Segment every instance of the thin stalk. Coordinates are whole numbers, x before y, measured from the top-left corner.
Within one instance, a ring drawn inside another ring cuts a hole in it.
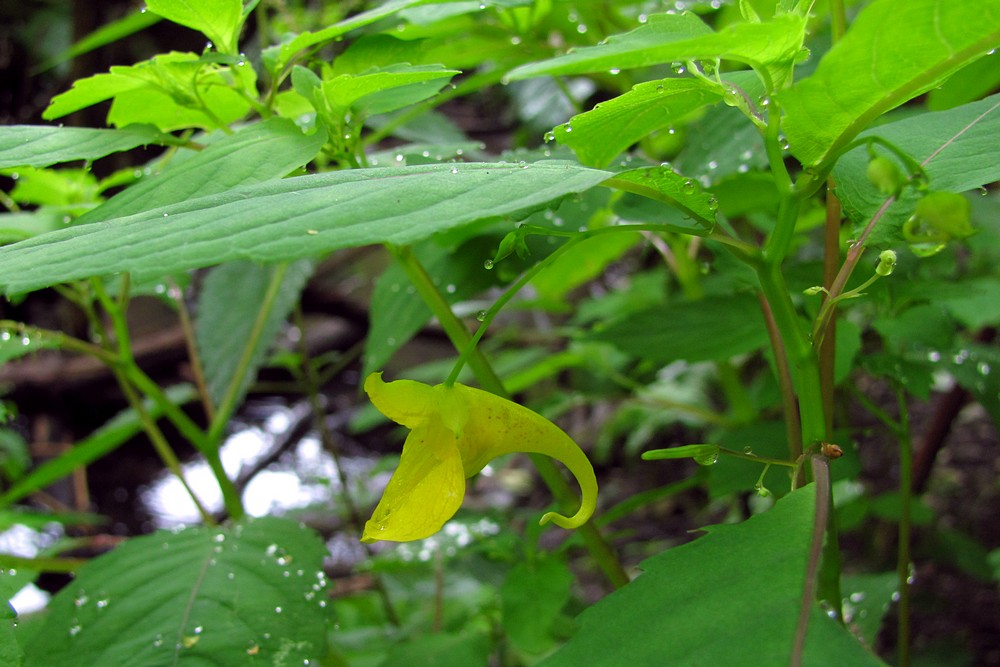
[[[823,286],[828,290],[824,298],[824,305],[831,299],[829,292],[833,285],[840,262],[840,248],[841,206],[838,198],[834,192],[834,182],[830,176],[827,185],[825,226],[824,229],[824,249]],[[836,318],[830,318],[818,349],[822,397],[827,417],[826,428],[827,432],[832,432],[833,424],[834,384],[835,352]],[[836,7],[831,10],[836,14]],[[844,9],[841,2],[840,10]]]
[[[179,319],[184,335],[189,361],[197,390],[207,419],[210,423],[214,416],[214,407],[205,378],[204,369],[198,349],[196,337],[189,310],[181,290],[171,278],[169,284],[169,292],[177,306]]]
[[[300,336],[298,343],[299,352],[302,358],[301,373],[301,380],[306,392],[313,418],[313,424],[325,449],[333,458],[340,485],[339,498],[347,511],[348,519],[356,533],[360,532],[364,522],[362,515],[350,491],[349,481],[342,465],[339,444],[326,422],[324,405],[320,397],[321,382],[314,359],[310,356],[304,336]],[[390,625],[397,627],[401,625],[400,618],[392,602],[381,575],[377,571],[372,573],[374,589],[380,600]],[[295,325],[304,333],[304,323],[301,308],[296,306],[293,315]],[[363,543],[363,547],[369,556],[373,555],[370,545]]]
[[[142,425],[154,448],[164,465],[179,481],[194,503],[205,525],[212,526],[216,525],[215,520],[199,499],[185,477],[179,460],[160,429],[145,409],[142,400],[137,394],[124,375],[118,369],[113,369],[119,384],[129,403],[138,416]]]
[[[897,642],[898,664],[902,667],[909,667],[911,661],[910,646],[910,577],[911,557],[910,553],[912,514],[913,461],[909,414],[905,392],[902,387],[896,387],[899,415],[897,438],[899,443],[900,457],[899,489],[901,505],[898,529],[897,562],[897,573],[899,590],[897,632]]]
[[[238,361],[224,395],[218,406],[214,417],[208,429],[207,438],[208,442],[216,447],[230,418],[235,410],[244,379],[248,372],[268,318],[276,300],[283,280],[289,265],[284,263],[276,266],[261,302],[257,317],[249,334],[241,356]]]
[[[758,295],[770,341],[775,362],[776,372],[785,417],[786,435],[790,458],[797,459],[803,453],[802,433],[798,405],[791,376],[791,372],[780,333],[776,324],[771,307],[763,295]]]
[[[420,295],[439,321],[456,350],[467,350],[473,337],[459,318],[454,314],[446,300],[434,284],[432,279],[408,247],[399,248],[390,246],[390,250],[401,264]],[[577,529],[591,556],[613,586],[618,588],[628,583],[629,578],[611,546],[593,523],[589,522]],[[528,454],[543,480],[559,503],[567,507],[579,506],[579,500],[553,462],[547,457],[537,454]],[[479,348],[474,346],[468,356],[468,362],[483,389],[505,398],[511,398],[499,377]]]
[[[823,548],[824,534],[828,532],[828,523],[831,505],[831,489],[828,460],[823,455],[812,455],[810,459],[813,475],[816,482],[816,502],[813,526],[798,619],[789,663],[791,667],[800,667],[811,613],[817,586],[817,578],[820,574],[820,564],[823,557]],[[840,602],[838,596],[837,603],[838,608]]]

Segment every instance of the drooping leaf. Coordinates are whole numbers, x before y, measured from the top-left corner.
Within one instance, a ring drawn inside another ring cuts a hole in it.
[[[28,166],[37,167],[46,167],[57,163],[78,160],[94,160],[116,152],[128,150],[139,146],[161,142],[165,137],[152,125],[133,125],[118,129],[100,129],[48,126],[13,125],[0,127],[0,168]]]
[[[652,14],[647,23],[630,32],[609,38],[604,44],[579,49],[552,59],[518,67],[508,74],[507,80],[516,80],[545,75],[549,76],[635,68],[680,61],[725,59],[747,64],[771,77],[773,86],[780,86],[790,70],[790,65],[799,54],[805,33],[805,17],[785,13],[765,23],[735,23],[715,33],[691,11],[675,14]]]
[[[788,664],[800,605],[811,528],[814,514],[815,490],[811,485],[791,493],[766,512],[737,525],[720,525],[707,528],[707,535],[642,562],[643,573],[631,583],[587,609],[579,618],[580,628],[564,647],[540,664],[549,667],[591,664],[656,665],[731,665],[742,664],[767,665]],[[839,664],[862,665],[883,664],[815,605],[811,614],[802,665],[828,665],[833,655]]]
[[[234,373],[242,370],[242,376],[238,379],[237,404],[241,401],[264,359],[268,350],[298,299],[313,270],[313,262],[302,260],[289,265],[284,271],[274,299],[267,312],[262,312],[262,302],[277,268],[248,262],[232,262],[214,268],[207,276],[200,294],[195,325],[197,343],[204,367],[209,394],[216,405],[220,403],[234,380]],[[241,369],[239,365],[261,316],[262,325],[249,359],[249,364]]]
[[[522,216],[553,200],[594,186],[611,174],[559,162],[541,162],[526,165],[462,164],[352,170],[290,178],[243,187],[158,208],[135,215],[59,231],[0,248],[0,284],[9,293],[18,293],[82,277],[129,271],[141,279],[241,259],[270,263],[318,256],[336,249],[383,242],[410,244],[435,233],[480,220]]]
[[[316,535],[292,521],[265,517],[221,528],[198,527],[135,538],[80,568],[74,581],[52,599],[44,626],[26,647],[26,665],[148,665],[204,664],[242,666],[257,660],[264,664],[304,664],[322,659],[326,653],[325,624],[326,590],[321,562],[327,550]]]
[[[182,162],[170,164],[161,174],[139,182],[78,219],[76,224],[123,217],[172,203],[223,192],[236,186],[253,184],[281,177],[309,162],[321,149],[326,137],[320,131],[306,136],[289,120],[274,118],[253,125],[213,143]]]
[[[938,191],[963,192],[1000,179],[1000,94],[945,111],[926,113],[876,127],[860,136],[878,136],[891,142],[924,166],[932,189]],[[865,176],[869,156],[866,147],[858,147],[842,156],[833,172],[839,198],[846,214],[859,227],[865,226],[887,199]],[[882,217],[868,241],[876,245],[885,245],[898,236],[900,226],[910,215],[921,194],[908,187]],[[879,155],[888,156],[888,151],[876,145],[875,150]]]
[[[722,100],[722,90],[699,79],[668,78],[639,84],[627,93],[597,105],[593,110],[574,116],[569,122],[555,127],[551,136],[574,150],[583,164],[603,168],[628,147],[654,131],[678,123],[683,117],[704,106]]]
[[[699,182],[675,171],[670,167],[646,167],[622,172],[605,182],[607,186],[612,187],[670,204],[692,218],[694,224],[683,227],[665,224],[665,227],[682,233],[707,234],[713,229],[715,222],[715,213],[718,208],[718,201],[712,194],[703,190]]]
[[[87,465],[111,452],[137,434],[142,430],[142,425],[138,416],[134,410],[128,408],[117,415],[89,436],[58,456],[43,463],[13,485],[0,498],[0,507],[5,507],[34,492],[45,488],[56,481],[70,475],[76,469]],[[170,401],[177,405],[181,405],[194,399],[196,394],[192,385],[179,385],[166,390],[166,395]],[[156,403],[148,402],[144,407],[151,418],[156,419],[162,414],[162,410]]]
[[[822,163],[850,141],[883,113],[937,86],[952,73],[1000,45],[1000,0],[985,0],[975,3],[953,2],[949,0],[877,0],[860,12],[845,35],[821,60],[815,72],[778,96],[786,115],[783,126],[794,155],[807,166]]]
[[[242,23],[243,4],[241,0],[147,0],[147,6],[149,10],[173,22],[201,32],[223,52],[235,53],[239,29]]]
[[[639,357],[659,362],[670,362],[680,359],[695,361],[727,359],[735,355],[754,351],[767,343],[767,335],[757,301],[746,295],[735,295],[703,301],[684,302],[642,310],[631,314],[626,318],[596,328],[587,338],[609,342],[626,352]]]

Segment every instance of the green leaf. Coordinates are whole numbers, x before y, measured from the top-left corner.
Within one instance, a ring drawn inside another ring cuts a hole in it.
[[[815,489],[811,484],[780,499],[773,508],[738,525],[719,525],[708,528],[706,536],[648,559],[641,564],[642,575],[583,612],[579,618],[579,629],[564,647],[542,663],[546,667],[607,664],[622,665],[788,665],[799,608],[814,513]],[[829,665],[833,655],[838,664],[879,665],[880,661],[864,649],[846,630],[813,605],[802,665]]]
[[[780,15],[765,23],[739,23],[730,25],[715,33],[704,22],[691,12],[650,15],[648,23],[628,33],[611,37],[603,44],[578,49],[562,56],[516,68],[507,75],[506,80],[516,80],[545,75],[551,76],[643,67],[677,61],[711,60],[722,59],[745,63],[772,80],[772,87],[779,87],[790,72],[790,66],[801,50],[805,31],[805,17],[789,14]]]
[[[43,167],[58,163],[79,160],[91,161],[113,153],[163,141],[164,136],[152,125],[132,125],[119,129],[99,129],[47,126],[14,125],[0,127],[0,168],[28,166]]]
[[[845,620],[856,634],[870,647],[874,647],[877,634],[898,590],[898,575],[895,571],[886,573],[860,574],[845,575],[841,588],[845,594],[843,605]]]
[[[321,659],[327,652],[325,634],[325,579],[321,565],[327,549],[314,533],[287,519],[265,518],[220,528],[189,528],[179,532],[162,532],[132,540],[80,568],[75,579],[51,601],[44,625],[25,648],[28,665],[156,665],[199,664],[237,667],[256,661],[266,664],[300,665]]]
[[[703,190],[700,184],[694,179],[678,173],[668,166],[662,167],[646,167],[619,173],[607,181],[605,185],[670,204],[695,220],[693,225],[681,227],[665,224],[665,229],[692,234],[709,234],[715,225],[715,213],[718,208],[718,202],[714,195]]]
[[[676,303],[666,306],[660,306],[632,313],[626,318],[595,329],[587,338],[612,343],[620,349],[636,356],[658,362],[669,362],[681,359],[693,362],[729,358],[736,355],[754,351],[767,343],[766,329],[756,300],[746,294],[713,298],[708,300]]]
[[[1000,0],[985,0],[975,3],[955,2],[951,0],[877,0],[862,10],[843,38],[821,60],[815,72],[778,96],[786,115],[782,127],[790,143],[792,152],[804,165],[815,165],[826,161],[883,113],[939,85],[952,73],[1000,45]]]
[[[139,280],[239,259],[274,262],[319,256],[336,249],[383,242],[410,244],[439,232],[481,220],[523,216],[560,197],[588,189],[611,174],[554,161],[523,165],[469,163],[341,171],[284,179],[243,187],[158,208],[135,215],[62,230],[0,248],[0,284],[9,293],[18,293],[79,278],[123,271],[134,272]]]
[[[596,105],[593,110],[574,116],[570,121],[555,128],[551,136],[574,150],[583,164],[604,168],[625,149],[656,130],[676,124],[685,116],[704,106],[722,100],[721,88],[697,79],[668,78],[639,84],[623,95]]]
[[[290,265],[284,274],[274,300],[268,312],[261,313],[263,295],[267,292],[276,268],[248,262],[232,262],[212,269],[206,278],[199,299],[195,325],[196,337],[210,395],[215,405],[220,404],[234,380],[234,373],[242,370],[242,377],[238,379],[237,405],[241,401],[279,331],[298,299],[313,270],[313,262],[303,260]],[[248,364],[241,369],[239,365],[262,314],[264,318]]]
[[[12,243],[61,228],[69,220],[68,216],[61,214],[56,210],[43,208],[28,212],[8,213],[0,214],[0,245]]]
[[[383,4],[370,10],[355,15],[343,21],[316,32],[305,32],[280,45],[265,50],[263,56],[264,62],[269,71],[276,73],[282,70],[295,59],[300,52],[336,38],[354,29],[368,25],[408,7],[423,4],[429,0],[389,0]]]
[[[34,492],[45,488],[54,482],[69,475],[76,469],[87,465],[111,452],[137,434],[142,430],[140,419],[133,409],[127,409],[118,414],[89,436],[58,456],[43,463],[0,496],[0,508],[5,507]],[[169,400],[176,405],[181,405],[194,399],[196,395],[192,385],[179,385],[165,390]],[[151,418],[156,419],[160,417],[163,411],[157,403],[147,402],[145,408]]]
[[[3,328],[0,332],[0,365],[44,349],[52,349],[58,346],[58,342],[50,338],[35,336],[21,335]]]
[[[173,22],[201,32],[212,41],[221,52],[236,53],[238,33],[242,23],[243,4],[241,0],[147,0],[147,6],[149,10]]]
[[[343,111],[352,110],[363,115],[385,113],[403,108],[434,95],[454,76],[461,72],[451,69],[446,69],[438,65],[413,65],[399,64],[359,75],[343,74],[323,82],[322,87],[323,94],[332,108]]]
[[[17,640],[15,629],[17,614],[8,601],[17,593],[8,583],[6,570],[0,574],[0,664],[6,665],[10,667],[20,667],[23,663],[23,652]]]
[[[226,68],[204,61],[194,53],[169,52],[131,66],[112,66],[108,72],[75,81],[70,90],[55,97],[41,116],[49,121],[114,97],[107,121],[120,127],[135,123],[151,123],[164,132],[192,126],[215,129],[245,116],[251,105],[231,85],[232,74]],[[246,77],[253,77],[253,69],[244,63],[242,67]]]
[[[503,627],[510,641],[518,648],[529,653],[540,653],[550,648],[553,642],[551,632],[553,624],[568,600],[574,577],[563,562],[554,558],[541,556],[535,559],[518,563],[509,572],[500,590]]]
[[[309,162],[321,149],[326,137],[320,131],[305,136],[292,121],[274,118],[250,126],[216,141],[183,161],[171,163],[161,174],[139,182],[78,219],[76,224],[123,217],[172,203],[218,193],[240,185],[254,184],[281,177]]]
[[[40,67],[39,71],[46,71],[64,62],[125,38],[159,22],[161,18],[153,13],[136,10],[120,18],[103,25],[72,44],[69,48],[53,56]]]
[[[963,192],[1000,179],[1000,94],[983,100],[944,111],[926,113],[876,127],[859,136],[877,136],[889,141],[923,165],[933,189],[938,191]],[[843,210],[857,226],[864,226],[888,199],[865,176],[869,156],[866,147],[858,147],[843,155],[838,162],[833,173]],[[868,242],[876,245],[885,245],[898,238],[899,228],[912,212],[920,193],[908,187],[880,220]],[[876,147],[881,156],[888,152]]]

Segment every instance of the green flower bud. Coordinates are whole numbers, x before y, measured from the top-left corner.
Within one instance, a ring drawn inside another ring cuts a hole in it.
[[[880,253],[878,265],[877,265],[875,270],[878,275],[883,277],[891,275],[896,264],[897,256],[895,252],[891,250],[885,250]]]
[[[955,239],[964,239],[976,232],[971,223],[971,208],[967,198],[955,193],[940,191],[927,194],[918,201],[913,214],[904,224],[902,230],[904,237],[916,255],[925,256],[934,254],[942,249],[948,241]]]
[[[903,176],[896,162],[886,157],[880,156],[876,156],[869,161],[866,171],[866,175],[870,182],[876,186],[881,194],[886,195],[891,195],[897,193],[903,184],[904,180]]]

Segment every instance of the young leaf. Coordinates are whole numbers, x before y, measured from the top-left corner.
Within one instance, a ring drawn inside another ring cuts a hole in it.
[[[129,150],[138,146],[159,143],[166,138],[153,125],[132,125],[119,129],[100,129],[46,126],[13,125],[0,127],[0,168],[28,166],[45,167],[58,163],[79,160],[94,160],[116,152]]]
[[[236,53],[238,34],[242,21],[243,4],[241,0],[147,0],[147,6],[149,10],[173,22],[201,32],[213,42],[220,52],[229,53]]]
[[[697,665],[787,665],[800,604],[815,501],[815,489],[811,484],[779,500],[774,508],[739,525],[719,525],[708,528],[706,536],[643,561],[641,576],[586,610],[579,618],[580,628],[564,647],[540,664],[546,667],[598,664],[647,665],[674,664]],[[833,655],[839,664],[878,665],[882,662],[866,651],[850,634],[814,605],[803,658],[803,665],[828,665]]]
[[[323,94],[331,107],[342,112],[352,110],[363,115],[384,113],[397,110],[433,96],[454,76],[461,73],[457,70],[446,69],[438,65],[426,65],[414,66],[401,64],[358,75],[344,74],[325,81],[322,86]]]
[[[789,74],[791,64],[801,51],[805,32],[805,17],[791,14],[780,15],[765,23],[736,23],[715,33],[692,12],[650,15],[648,23],[630,32],[609,38],[606,43],[591,47],[582,48],[552,59],[518,67],[508,74],[506,80],[516,80],[546,75],[551,76],[643,67],[673,62],[723,59],[744,63],[771,79],[769,87],[780,87]]]
[[[325,657],[325,580],[321,562],[327,550],[317,536],[294,522],[285,519],[265,518],[220,528],[192,527],[179,532],[164,531],[132,540],[80,568],[74,581],[52,599],[43,626],[25,648],[28,663],[40,665],[169,665],[181,663],[242,666],[258,659],[263,664],[307,664]]]
[[[699,79],[668,78],[639,84],[623,95],[596,105],[593,110],[574,116],[569,122],[555,127],[551,136],[574,150],[583,164],[603,168],[625,149],[654,131],[676,124],[689,114],[708,104],[722,100],[722,90]]]
[[[525,165],[493,164],[446,164],[340,171],[266,182],[153,209],[140,214],[62,230],[0,248],[0,285],[10,293],[22,292],[78,278],[122,271],[134,272],[139,279],[241,259],[270,263],[318,256],[336,249],[383,242],[409,244],[439,232],[480,220],[522,216],[560,197],[585,190],[608,178],[609,173],[553,161]]]
[[[883,113],[937,86],[954,72],[1000,45],[1000,0],[985,0],[976,3],[954,2],[950,0],[878,0],[862,10],[844,37],[821,60],[815,72],[778,96],[786,116],[782,126],[790,143],[792,153],[805,165],[815,165],[826,161]]]

